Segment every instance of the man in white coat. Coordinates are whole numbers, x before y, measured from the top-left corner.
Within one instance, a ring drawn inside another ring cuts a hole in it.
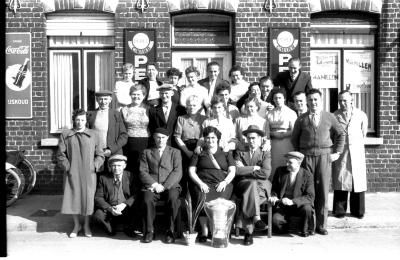
[[[332,169],[332,183],[334,191],[333,210],[333,214],[339,218],[344,218],[347,208],[348,193],[350,192],[350,212],[352,216],[362,219],[365,212],[365,192],[367,189],[365,151],[364,145],[368,127],[368,122],[367,115],[362,111],[353,106],[353,99],[352,94],[346,90],[339,93],[339,103],[340,109],[334,112],[335,116],[344,129],[346,136],[345,148],[337,161],[333,162]]]

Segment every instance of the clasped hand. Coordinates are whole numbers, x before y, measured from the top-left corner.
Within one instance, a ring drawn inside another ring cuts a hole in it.
[[[151,191],[157,193],[162,193],[165,189],[166,188],[162,185],[158,183],[154,183],[149,189]]]
[[[122,211],[126,208],[126,204],[124,203],[119,204],[114,206],[112,206],[111,211],[111,213],[115,216],[117,216],[122,215]]]

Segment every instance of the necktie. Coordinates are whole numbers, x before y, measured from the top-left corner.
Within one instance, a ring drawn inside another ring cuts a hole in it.
[[[163,106],[165,119],[167,122],[169,114],[168,112],[170,112],[168,110],[168,106]]]
[[[316,114],[314,113],[311,115],[313,126],[316,127],[318,126],[317,117],[316,119]]]

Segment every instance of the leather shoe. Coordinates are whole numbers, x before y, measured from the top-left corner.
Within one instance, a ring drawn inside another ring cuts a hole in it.
[[[313,236],[314,234],[315,236],[315,231],[314,230],[310,230],[308,231],[309,235]]]
[[[255,229],[258,230],[264,230],[268,227],[267,226],[262,220],[257,220],[254,225]]]
[[[328,235],[328,231],[326,229],[322,228],[318,229],[316,229],[316,233],[320,234],[321,235]]]
[[[304,237],[308,237],[310,235],[309,232],[305,231],[307,232],[300,232],[300,236]]]
[[[207,236],[201,235],[198,240],[199,243],[203,243],[207,242]]]
[[[145,233],[143,239],[143,243],[151,243],[153,241],[154,233],[155,232],[152,231]]]
[[[345,217],[345,214],[335,214],[336,219],[337,218],[341,218],[340,219]]]
[[[253,235],[251,234],[246,233],[244,236],[244,240],[243,244],[247,246],[252,245],[253,243]]]
[[[131,237],[135,237],[136,235],[133,229],[131,228],[124,228],[124,229],[123,231],[126,236]]]
[[[174,243],[175,242],[175,238],[173,232],[170,230],[169,229],[166,233],[165,238],[165,243],[170,244],[170,243]]]

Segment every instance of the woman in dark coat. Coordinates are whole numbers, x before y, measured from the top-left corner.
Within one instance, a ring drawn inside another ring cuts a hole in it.
[[[189,175],[194,184],[192,188],[193,194],[194,204],[197,205],[204,192],[205,194],[207,202],[218,198],[230,199],[233,188],[232,181],[235,175],[235,162],[231,153],[227,153],[222,151],[218,144],[221,137],[221,133],[216,127],[208,126],[203,131],[203,135],[205,142],[205,149],[198,155],[194,154],[191,160],[189,168]],[[199,218],[201,229],[200,242],[205,242],[207,239],[208,231],[207,220],[203,213]]]
[[[92,236],[90,228],[89,218],[94,209],[94,198],[96,187],[96,172],[102,165],[104,161],[104,157],[102,151],[99,146],[99,141],[95,132],[85,127],[87,118],[85,110],[79,109],[73,113],[72,119],[74,128],[63,132],[60,137],[59,146],[57,157],[60,164],[65,169],[64,186],[64,193],[61,210],[62,214],[72,214],[74,222],[74,227],[70,235],[71,238],[75,238],[82,227],[79,221],[79,215],[84,216],[84,233],[87,238]]]

